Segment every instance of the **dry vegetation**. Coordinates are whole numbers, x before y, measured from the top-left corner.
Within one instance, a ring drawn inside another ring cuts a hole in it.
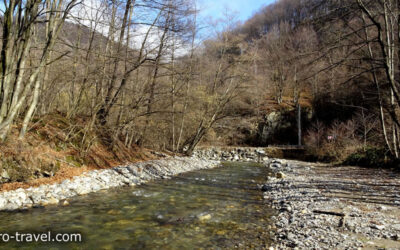
[[[30,130],[25,136],[25,140],[18,140],[18,127],[12,128],[8,140],[0,146],[0,161],[2,169],[6,170],[9,176],[8,181],[13,183],[3,185],[0,190],[31,186],[36,186],[45,183],[50,183],[59,182],[64,179],[79,175],[86,171],[90,170],[107,168],[128,163],[153,159],[157,157],[149,150],[143,149],[136,146],[128,148],[120,144],[108,145],[92,131],[88,132],[72,132],[75,130],[84,130],[86,123],[85,118],[77,119],[72,123],[64,117],[58,114],[54,114],[34,121],[35,122]],[[85,151],[84,143],[92,144]],[[27,181],[27,183],[15,183]]]
[[[397,22],[400,11],[398,0],[366,1],[281,0],[262,9],[245,23],[239,23],[230,15],[208,30],[214,34],[213,39],[201,40],[195,2],[187,0],[95,1],[97,5],[71,0],[22,1],[12,0],[7,2],[1,20],[2,30],[0,70],[1,85],[0,94],[0,169],[10,171],[10,180],[18,181],[55,174],[57,170],[85,166],[89,168],[105,167],[148,157],[140,148],[144,147],[178,153],[190,154],[198,144],[211,145],[240,145],[263,146],[270,144],[297,144],[296,111],[300,109],[303,135],[302,142],[318,160],[366,162],[365,157],[373,156],[375,164],[399,158],[400,118],[399,69],[399,31]],[[267,116],[275,112],[282,115],[274,131],[268,131],[271,122]]]

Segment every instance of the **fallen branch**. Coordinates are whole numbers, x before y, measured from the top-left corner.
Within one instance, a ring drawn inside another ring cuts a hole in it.
[[[313,209],[313,213],[323,214],[337,216],[341,217],[339,222],[338,227],[344,227],[346,222],[345,223],[346,217],[347,216],[343,213],[331,211],[314,210]]]
[[[330,211],[314,210],[313,209],[313,213],[323,214],[337,216],[343,217],[346,215],[343,213]]]

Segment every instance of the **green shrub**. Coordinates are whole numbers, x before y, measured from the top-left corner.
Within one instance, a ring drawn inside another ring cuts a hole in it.
[[[382,167],[388,165],[389,163],[387,159],[391,159],[390,158],[385,149],[372,147],[369,147],[364,150],[363,149],[356,151],[356,152],[349,155],[344,162],[344,164],[368,167]]]

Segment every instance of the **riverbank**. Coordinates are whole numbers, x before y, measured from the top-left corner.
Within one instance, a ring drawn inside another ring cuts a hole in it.
[[[301,147],[292,146],[272,147],[251,147],[229,146],[198,146],[193,153],[193,155],[203,159],[219,160],[223,161],[244,162],[266,162],[269,158],[292,159],[297,159],[306,160],[310,157],[305,154],[305,150]]]
[[[272,236],[275,242],[274,249],[296,248],[301,249],[356,249],[360,248],[373,249],[383,248],[388,249],[400,249],[400,243],[400,184],[400,174],[390,170],[374,169],[368,169],[356,167],[331,167],[327,165],[322,165],[293,161],[278,160],[269,164],[274,173],[263,187],[264,197],[273,208],[279,211],[278,215],[273,218],[274,223],[266,228],[274,232]]]
[[[132,144],[126,143],[114,138],[114,135],[93,126],[89,117],[77,117],[68,119],[66,114],[58,113],[33,119],[34,123],[30,125],[24,139],[19,138],[20,127],[12,126],[10,134],[5,141],[0,143],[0,191],[8,191],[23,188],[36,187],[45,184],[54,184],[92,170],[100,170],[137,162],[159,159],[162,155],[155,151]]]
[[[274,249],[298,248],[303,249],[357,249],[361,247],[369,249],[384,248],[400,250],[400,173],[389,170],[375,169],[368,169],[356,167],[332,167],[328,165],[287,160],[270,160],[261,148],[235,148],[228,152],[211,150],[201,156],[218,160],[213,160],[194,157],[169,157],[159,160],[146,161],[108,169],[89,171],[71,179],[67,179],[58,184],[50,184],[4,192],[0,193],[0,210],[6,210],[10,211],[50,205],[68,205],[70,198],[114,187],[129,185],[134,186],[156,179],[162,178],[167,179],[171,176],[190,171],[217,167],[222,159],[232,159],[236,161],[263,161],[272,171],[266,183],[262,186],[263,194],[266,203],[279,212],[265,226],[265,232],[271,233],[274,241]]]
[[[5,210],[9,211],[51,205],[68,205],[68,199],[72,197],[115,187],[128,185],[132,186],[139,185],[154,179],[165,178],[185,172],[196,170],[213,168],[219,166],[219,161],[205,160],[193,157],[169,157],[164,159],[142,162],[101,170],[95,170],[84,173],[71,179],[67,179],[58,184],[44,185],[37,187],[32,187],[25,189],[19,189],[0,193],[0,211]]]

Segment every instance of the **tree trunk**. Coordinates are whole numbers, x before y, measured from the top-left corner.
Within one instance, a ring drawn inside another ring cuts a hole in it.
[[[302,144],[302,136],[301,119],[301,107],[299,103],[297,103],[297,119],[298,135],[298,146],[301,146]]]

